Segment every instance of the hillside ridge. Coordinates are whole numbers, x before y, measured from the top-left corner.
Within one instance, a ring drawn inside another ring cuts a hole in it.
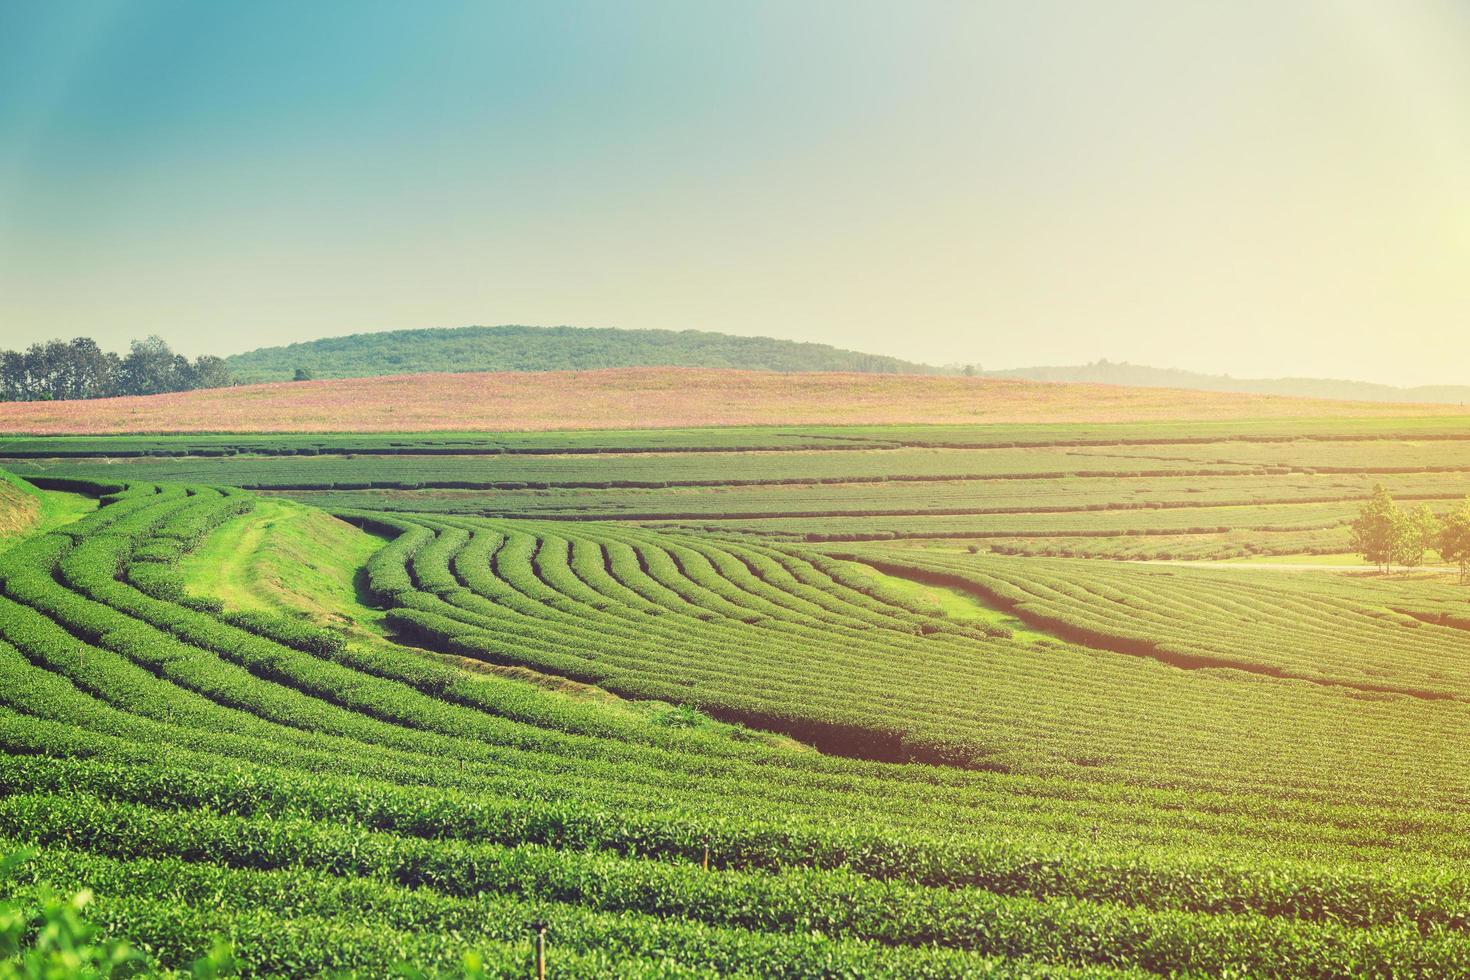
[[[847,371],[890,374],[944,374],[944,369],[886,356],[850,351],[825,344],[701,331],[504,325],[414,329],[352,334],[253,350],[226,358],[227,367],[239,383],[293,380],[299,369],[318,379],[429,373],[572,370],[632,367],[691,367],[781,371]]]

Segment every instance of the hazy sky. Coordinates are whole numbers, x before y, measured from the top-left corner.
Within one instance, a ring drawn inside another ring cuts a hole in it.
[[[1244,375],[1327,375],[1404,383],[1470,380],[1470,4],[1445,0],[1230,0],[943,2],[536,3],[0,0],[0,347],[86,333],[113,347],[155,331],[188,353],[220,353],[360,330],[507,323],[707,329],[812,340],[926,360],[1001,367],[1107,358]]]

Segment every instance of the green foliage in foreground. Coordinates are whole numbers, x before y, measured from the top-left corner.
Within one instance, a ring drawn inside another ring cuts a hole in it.
[[[106,938],[87,915],[95,897],[91,889],[84,888],[66,897],[46,884],[28,889],[28,897],[0,901],[0,980],[101,980],[159,973],[155,963],[124,940]],[[209,950],[191,962],[188,975],[201,980],[209,980],[234,974],[237,963],[227,943],[215,942]],[[0,886],[11,892],[14,873],[35,855],[34,850],[27,849],[0,856]]]

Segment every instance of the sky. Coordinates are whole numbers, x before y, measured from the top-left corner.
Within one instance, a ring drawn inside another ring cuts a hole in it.
[[[0,347],[88,334],[111,349],[153,332],[194,356],[372,330],[507,323],[710,330],[808,340],[924,361],[999,368],[1108,359],[1245,376],[1331,376],[1402,384],[1470,382],[1470,4],[1462,0],[965,0],[525,3],[349,0],[0,0]]]

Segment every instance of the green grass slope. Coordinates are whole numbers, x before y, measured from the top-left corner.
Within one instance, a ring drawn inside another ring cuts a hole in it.
[[[189,591],[219,601],[226,610],[246,612],[273,612],[302,616],[320,625],[349,627],[368,620],[354,590],[354,575],[384,542],[319,510],[285,500],[259,500],[251,510],[228,521],[180,563],[180,573]]]
[[[28,531],[41,517],[41,503],[38,494],[22,481],[8,473],[0,470],[0,546]]]
[[[632,330],[605,328],[504,326],[406,330],[352,335],[255,350],[226,358],[231,373],[243,383],[291,380],[299,367],[317,378],[345,378],[429,372],[578,370],[583,369],[655,366],[703,367],[782,371],[850,371],[888,373],[941,373],[938,369],[894,358],[839,349],[828,345],[698,331]]]

